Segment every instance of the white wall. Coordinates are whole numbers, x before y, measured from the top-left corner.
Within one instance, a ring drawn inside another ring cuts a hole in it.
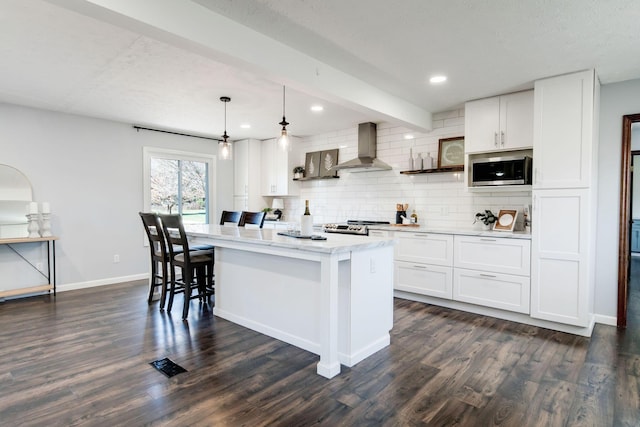
[[[0,162],[17,168],[29,178],[33,187],[34,200],[50,202],[52,213],[52,233],[60,238],[57,244],[58,283],[62,289],[80,286],[102,281],[112,282],[116,279],[139,275],[149,271],[148,248],[143,246],[144,234],[138,212],[143,209],[143,173],[142,146],[148,146],[217,154],[217,144],[213,141],[147,131],[138,132],[128,124],[39,110],[0,103]],[[221,185],[232,177],[232,162],[219,161],[217,166],[215,218],[219,217],[219,209],[232,203],[232,186]],[[0,287],[4,287],[16,264],[15,257],[3,250],[0,254]],[[33,278],[20,275],[15,280],[28,281]],[[120,263],[113,263],[114,254],[120,255]]]
[[[289,198],[285,200],[285,219],[296,221],[303,212],[305,199],[310,199],[310,208],[316,223],[343,222],[349,219],[362,219],[395,221],[395,207],[397,203],[409,203],[409,211],[415,208],[421,224],[436,228],[471,228],[476,212],[490,208],[495,214],[499,209],[514,207],[521,211],[524,204],[531,203],[531,192],[520,191],[480,193],[466,191],[462,173],[446,173],[411,175],[401,175],[399,171],[409,169],[409,153],[412,146],[414,154],[429,152],[433,158],[437,157],[439,139],[464,135],[464,110],[460,109],[433,115],[433,130],[428,133],[414,133],[405,128],[383,124],[378,125],[377,132],[378,138],[377,157],[394,168],[390,171],[351,173],[341,170],[339,179],[301,182],[299,198]],[[327,149],[339,148],[339,162],[357,157],[357,126],[352,128],[307,138],[294,150],[300,165],[304,165],[305,153]],[[403,139],[406,133],[412,133],[416,139],[410,140]]]
[[[640,113],[640,79],[601,86],[599,163],[598,186],[598,207],[596,285],[595,312],[600,315],[617,317],[617,280],[619,229],[619,216],[622,128],[622,119],[624,115]]]

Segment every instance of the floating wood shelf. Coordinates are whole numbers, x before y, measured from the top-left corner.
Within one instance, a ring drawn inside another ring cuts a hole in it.
[[[401,171],[400,174],[417,174],[434,173],[457,172],[465,171],[464,170],[464,166],[455,166],[453,167],[447,167],[431,169],[419,170],[411,170]]]
[[[317,180],[332,179],[336,179],[341,178],[338,176],[323,176],[319,177],[307,177],[295,179],[294,177],[293,181],[306,181]]]

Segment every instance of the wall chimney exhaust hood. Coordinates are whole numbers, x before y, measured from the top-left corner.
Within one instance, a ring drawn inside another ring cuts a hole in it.
[[[367,122],[358,125],[358,157],[354,159],[341,163],[331,168],[331,171],[336,171],[343,170],[351,172],[362,172],[373,171],[392,170],[391,166],[381,161],[376,158],[377,140],[377,128],[375,123]]]

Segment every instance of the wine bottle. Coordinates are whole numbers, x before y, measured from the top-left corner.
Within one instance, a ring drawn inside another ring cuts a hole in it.
[[[305,209],[304,213],[301,217],[301,235],[306,236],[311,236],[313,232],[313,218],[310,213],[309,206],[309,200],[305,200]]]

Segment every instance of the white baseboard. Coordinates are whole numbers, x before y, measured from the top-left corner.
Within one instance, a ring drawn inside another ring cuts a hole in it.
[[[116,284],[131,281],[147,279],[149,278],[149,273],[142,273],[133,275],[117,277],[108,278],[90,281],[65,284],[56,286],[56,291],[59,292],[82,289],[100,286]]]
[[[612,316],[608,316],[596,314],[595,317],[595,322],[601,324],[612,326],[617,326],[617,317]]]

